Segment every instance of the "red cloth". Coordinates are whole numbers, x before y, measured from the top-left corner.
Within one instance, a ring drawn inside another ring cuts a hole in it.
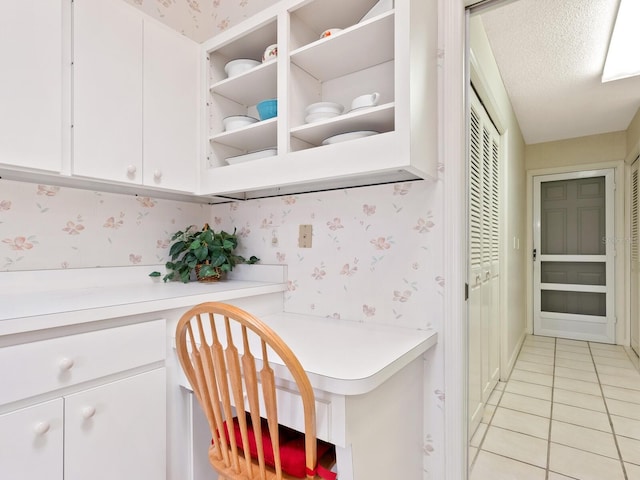
[[[283,472],[298,478],[305,478],[307,474],[304,434],[280,425],[279,434],[281,465]],[[267,420],[261,419],[261,434],[266,464],[275,468],[273,447],[269,433]],[[258,456],[255,436],[252,424],[249,416],[247,416],[247,426],[250,454],[254,459]],[[317,458],[320,458],[332,448],[331,444],[318,439],[317,450]],[[238,447],[242,450],[242,437],[238,420],[234,417],[234,434]],[[337,475],[321,467],[316,472],[324,478],[335,479]],[[313,470],[310,474],[316,474]]]

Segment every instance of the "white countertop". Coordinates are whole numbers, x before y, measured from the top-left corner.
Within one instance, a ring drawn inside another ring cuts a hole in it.
[[[206,301],[218,301],[286,291],[286,267],[279,265],[257,265],[252,266],[237,266],[230,278],[224,281],[208,283],[192,282],[188,283],[155,281],[147,276],[153,270],[164,272],[164,267],[126,267],[24,272],[0,272],[0,336],[126,316],[187,307]]]
[[[220,282],[206,283],[192,282],[188,283],[155,281],[147,276],[153,270],[165,271],[161,268],[145,267],[126,267],[28,272],[0,272],[0,336],[23,333],[96,321],[189,307],[205,301],[225,301],[286,291],[286,266],[278,265],[237,266],[230,278]],[[436,332],[282,312],[260,317],[277,332],[296,354],[315,388],[336,394],[357,395],[371,391],[433,346],[437,340]]]
[[[263,321],[276,331],[289,346],[296,355],[307,373],[314,388],[343,395],[355,395],[370,392],[437,343],[437,333],[432,330],[419,330],[382,325],[288,313],[281,313],[260,317]]]

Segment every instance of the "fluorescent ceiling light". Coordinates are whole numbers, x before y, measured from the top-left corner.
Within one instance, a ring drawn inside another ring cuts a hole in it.
[[[611,38],[602,76],[602,83],[606,82],[638,75],[640,74],[640,53],[638,50],[640,43],[640,0],[620,0],[620,4],[615,24]]]

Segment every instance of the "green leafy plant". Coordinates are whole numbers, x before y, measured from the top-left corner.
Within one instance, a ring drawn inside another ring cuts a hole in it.
[[[233,233],[228,233],[224,231],[215,232],[206,223],[201,231],[194,226],[189,226],[184,230],[176,232],[171,239],[174,243],[171,245],[169,253],[170,259],[165,265],[168,272],[163,278],[165,282],[178,279],[185,283],[190,281],[192,271],[195,271],[198,280],[209,281],[218,279],[226,272],[230,272],[238,264],[242,263],[253,264],[259,261],[256,256],[252,256],[248,259],[233,252],[239,246],[235,228]]]

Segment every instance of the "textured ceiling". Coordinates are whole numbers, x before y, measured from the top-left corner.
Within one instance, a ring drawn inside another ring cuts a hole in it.
[[[602,84],[600,79],[619,0],[517,0],[480,13],[488,37],[508,93],[527,144],[531,144],[602,133],[625,130],[640,106],[640,76]],[[636,52],[638,46],[631,46]]]

